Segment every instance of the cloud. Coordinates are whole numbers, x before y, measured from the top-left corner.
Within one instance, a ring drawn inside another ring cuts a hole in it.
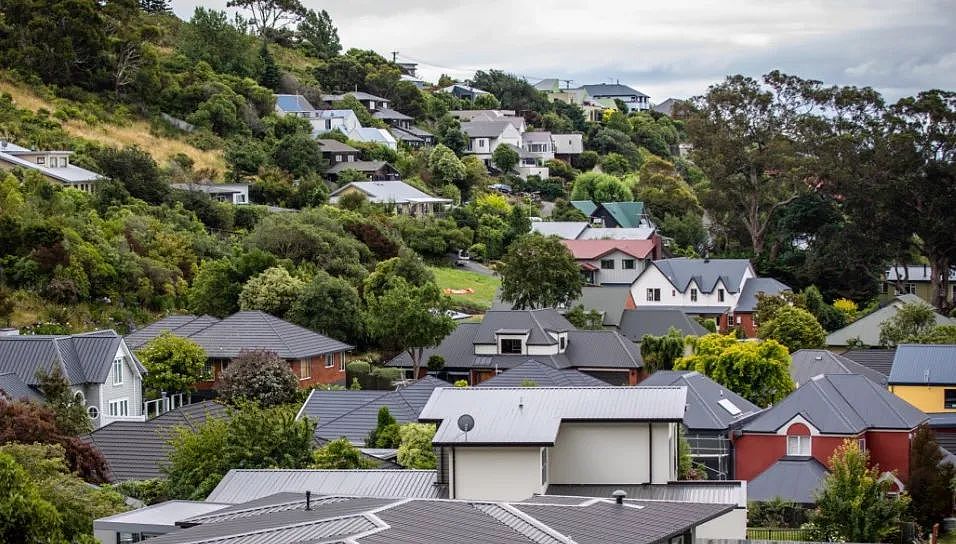
[[[458,0],[407,0],[403,2],[363,0],[304,0],[308,8],[328,10],[337,26],[344,46],[373,49],[385,55],[397,50],[400,59],[419,62],[421,75],[433,81],[443,72],[464,79],[476,69],[498,68],[533,79],[551,77],[574,80],[574,84],[619,80],[650,94],[653,101],[699,94],[729,74],[740,73],[756,76],[776,69],[829,83],[876,87],[891,99],[930,88],[956,89],[956,14],[948,0],[722,0],[669,0],[665,4],[626,0],[609,0],[599,3],[564,0],[488,0],[481,2]],[[173,0],[174,12],[187,19],[196,5],[195,0]],[[223,9],[224,2],[217,0],[203,5]]]

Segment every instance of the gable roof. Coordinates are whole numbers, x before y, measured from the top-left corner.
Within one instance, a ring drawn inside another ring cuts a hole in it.
[[[127,341],[132,349],[136,349],[166,330],[177,336],[191,339],[202,347],[209,358],[233,358],[248,350],[263,350],[274,352],[282,359],[299,359],[324,354],[352,350],[352,346],[317,333],[260,311],[240,311],[221,320],[208,316],[172,316],[165,318],[127,336]]]
[[[585,373],[572,369],[559,370],[532,359],[480,383],[476,387],[524,387],[523,383],[533,382],[535,387],[604,387],[606,383]]]
[[[842,356],[881,374],[885,378],[889,376],[895,356],[895,348],[884,348],[880,349],[874,348],[868,349],[859,349],[849,350],[843,353]]]
[[[579,88],[586,90],[589,95],[596,98],[626,96],[648,97],[649,96],[626,85],[601,83],[599,84],[589,84],[583,85]]]
[[[594,260],[613,252],[619,251],[637,259],[646,259],[654,254],[655,244],[653,240],[608,240],[600,239],[578,240],[565,240],[561,241],[577,260]]]
[[[5,396],[11,400],[20,400],[24,399],[32,401],[41,401],[43,398],[39,393],[24,382],[17,374],[11,372],[0,374],[0,397]]]
[[[681,100],[673,98],[668,98],[662,102],[652,107],[651,109],[657,112],[665,115],[672,116],[674,106],[678,104]]]
[[[360,495],[380,497],[413,498],[438,498],[447,497],[447,487],[437,485],[437,473],[432,470],[325,470],[303,469],[231,469],[205,500],[213,502],[240,503],[258,499],[282,492],[303,493],[308,490],[317,495]]]
[[[389,127],[389,132],[398,140],[407,142],[420,143],[424,143],[424,139],[414,134],[410,131],[404,130],[399,127]]]
[[[653,263],[675,287],[680,292],[686,291],[691,281],[694,281],[703,293],[711,293],[716,287],[720,280],[729,293],[736,293],[746,272],[751,269],[750,261],[746,259],[692,259],[680,257],[653,261]]]
[[[536,232],[544,236],[557,236],[565,240],[575,240],[589,227],[586,221],[577,222],[563,221],[539,221],[531,223],[531,232]]]
[[[298,94],[277,94],[275,97],[275,107],[281,111],[291,113],[306,112],[312,112],[316,111],[309,101],[302,95]]]
[[[582,305],[587,310],[594,310],[603,314],[603,325],[607,327],[620,327],[630,291],[630,285],[604,285],[602,286],[582,286],[581,291],[581,296],[569,304],[567,308],[573,308],[578,305]],[[622,330],[622,335],[630,339]]]
[[[768,409],[743,428],[744,432],[765,433],[775,433],[799,414],[822,434],[855,435],[868,430],[911,430],[928,420],[925,414],[864,376],[852,374],[831,374],[817,376],[806,382],[778,404]]]
[[[818,461],[812,457],[804,458],[783,457],[755,478],[749,481],[747,488],[749,501],[769,501],[778,497],[799,504],[812,504],[816,502],[815,493],[821,489],[828,472],[826,468]]]
[[[392,109],[385,108],[377,111],[373,114],[373,118],[385,120],[414,120],[414,118]]]
[[[633,342],[640,342],[645,335],[660,336],[666,335],[671,328],[675,328],[684,335],[699,336],[705,335],[709,332],[694,319],[690,317],[682,310],[675,308],[639,307],[640,308],[622,310],[619,328],[620,334]]]
[[[326,170],[326,173],[332,174],[336,174],[346,170],[355,170],[360,172],[371,173],[376,172],[387,166],[394,171],[394,167],[385,161],[380,160],[368,161],[358,160],[360,161],[342,162],[333,165]]]
[[[353,147],[334,139],[328,138],[330,139],[316,139],[316,141],[320,146],[323,153],[357,153],[360,151]]]
[[[779,294],[783,292],[792,290],[789,286],[772,278],[752,278],[746,280],[735,308],[735,312],[751,312],[755,311],[758,300],[758,294],[764,294],[770,296]]]
[[[613,421],[679,421],[683,420],[687,391],[685,387],[607,387],[580,388],[539,387],[531,388],[446,388],[436,389],[421,413],[420,420],[426,422],[440,422],[433,441],[434,445],[530,445],[553,446],[563,420],[604,422]],[[462,433],[457,425],[458,418],[465,414],[471,415],[476,423],[469,433]]]
[[[886,376],[852,360],[824,349],[802,349],[791,354],[790,376],[798,386],[821,374],[857,374],[865,376],[881,386],[886,386]]]
[[[611,215],[620,228],[636,228],[642,226],[645,212],[645,210],[643,202],[606,202],[598,204],[598,208],[603,208]]]
[[[499,138],[507,128],[514,125],[510,121],[504,120],[496,120],[494,121],[473,121],[461,122],[460,130],[466,134],[470,138]]]
[[[421,411],[434,389],[440,387],[447,387],[451,384],[431,376],[427,376],[409,385],[390,391],[349,390],[333,391],[313,389],[301,408],[297,417],[305,416],[318,420],[314,435],[318,440],[329,441],[344,437],[354,444],[363,444],[369,432],[377,426],[377,414],[382,407],[386,407],[399,424],[416,422]]]
[[[828,334],[826,341],[828,346],[845,346],[850,344],[852,340],[859,339],[865,346],[880,346],[880,328],[884,322],[894,317],[902,305],[917,303],[927,305],[924,301],[914,294],[903,294],[897,296],[886,305],[860,318],[843,328]],[[956,324],[956,319],[951,319],[934,311],[934,316],[937,325]]]
[[[597,209],[598,205],[593,202],[589,200],[571,200],[570,203],[572,206],[580,211],[585,215],[589,217],[591,216],[593,212]]]
[[[761,412],[761,408],[698,372],[665,370],[656,372],[641,382],[641,386],[683,386],[687,388],[687,408],[684,418],[684,424],[690,431],[725,431],[739,426]]]
[[[527,331],[529,335],[527,341],[528,345],[553,345],[558,344],[558,340],[551,336],[548,332],[567,332],[575,327],[562,316],[553,309],[540,309],[538,310],[524,310],[490,311],[486,313],[479,326],[474,338],[474,344],[493,344],[497,343],[496,332],[501,331]]]
[[[888,381],[892,385],[956,385],[956,345],[936,345],[902,344],[897,347]]]
[[[351,182],[331,193],[330,197],[336,197],[350,187],[357,189],[368,195],[369,201],[377,203],[435,202],[440,203],[449,203],[453,200],[432,196],[402,181],[393,180],[391,181],[379,181]],[[340,163],[346,165],[356,163]]]
[[[22,335],[0,336],[0,373],[16,375],[20,381],[29,386],[38,386],[36,374],[38,370],[49,373],[55,364],[59,366],[64,376],[71,385],[104,383],[109,373],[112,364],[123,340],[114,330],[104,330],[70,335]],[[146,371],[134,356],[132,363],[136,371],[142,374]]]

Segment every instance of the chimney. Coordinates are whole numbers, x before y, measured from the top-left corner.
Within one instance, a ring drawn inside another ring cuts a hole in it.
[[[626,498],[627,494],[624,490],[619,489],[612,492],[612,496],[615,500],[616,504],[623,505],[624,498]]]
[[[307,511],[311,511],[311,491],[306,491],[306,506],[305,510]]]

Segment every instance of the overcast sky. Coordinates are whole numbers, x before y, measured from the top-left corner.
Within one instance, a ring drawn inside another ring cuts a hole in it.
[[[874,87],[891,99],[931,88],[956,89],[956,0],[668,0],[653,3],[641,0],[606,0],[598,3],[579,0],[324,0],[303,0],[309,9],[327,9],[337,27],[344,48],[372,49],[386,56],[397,49],[399,61],[419,61],[420,75],[433,82],[442,72],[464,80],[476,69],[498,68],[524,76],[532,83],[547,77],[575,80],[572,85],[619,81],[649,94],[655,104],[671,96],[683,98],[699,94],[729,74],[759,75],[774,69],[831,83]],[[171,0],[177,16],[188,19],[197,4],[196,0]],[[224,8],[225,0],[202,2],[202,6]]]

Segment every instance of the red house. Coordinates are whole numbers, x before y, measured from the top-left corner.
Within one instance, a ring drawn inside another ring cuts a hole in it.
[[[810,379],[785,399],[743,427],[734,444],[735,452],[736,478],[749,481],[748,494],[750,500],[759,501],[779,497],[801,503],[813,502],[813,492],[819,489],[834,451],[847,439],[856,441],[869,453],[871,462],[892,477],[897,488],[902,491],[908,480],[910,443],[914,430],[928,420],[925,414],[864,376],[849,374],[823,374]]]

